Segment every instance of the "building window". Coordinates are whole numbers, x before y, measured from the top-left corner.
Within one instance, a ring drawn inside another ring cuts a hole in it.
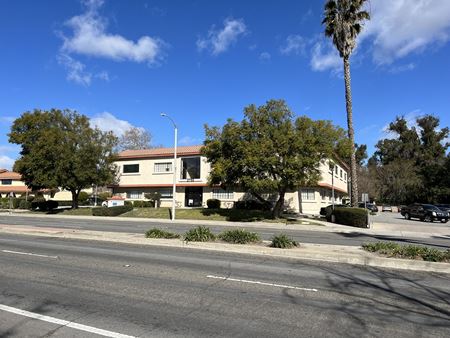
[[[200,170],[201,164],[200,157],[195,157],[191,158],[185,158],[181,159],[181,179],[185,180],[189,180],[200,179]]]
[[[326,200],[327,194],[326,190],[322,190],[320,191],[321,197],[322,200]]]
[[[12,179],[2,179],[1,182],[2,185],[12,185]]]
[[[123,166],[123,173],[139,173],[139,164],[128,164]]]
[[[212,198],[222,200],[232,200],[234,199],[234,195],[233,191],[216,188],[218,189],[213,189],[212,196]]]
[[[170,162],[164,162],[160,163],[155,163],[154,166],[154,172],[157,173],[172,172],[172,163]]]
[[[343,176],[343,171],[344,170],[340,169],[340,177],[342,180]]]
[[[347,173],[344,173],[344,180],[347,181]]]
[[[127,198],[130,199],[141,199],[142,197],[142,192],[138,191],[131,191],[127,192]]]
[[[173,190],[171,189],[161,189],[159,192],[162,199],[166,199],[173,198]]]
[[[335,174],[337,177],[338,173],[338,167],[336,164],[335,169]]]
[[[301,194],[301,196],[302,200],[315,200],[315,190],[313,189],[302,189]]]

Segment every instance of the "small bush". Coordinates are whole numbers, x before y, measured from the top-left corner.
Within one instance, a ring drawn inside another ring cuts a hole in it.
[[[246,230],[242,229],[233,229],[235,230],[230,230],[226,231],[219,235],[219,238],[223,240],[224,241],[237,244],[243,244],[259,242],[260,238],[258,234],[253,232],[250,232]]]
[[[234,203],[234,207],[237,209],[248,210],[262,210],[264,211],[271,210],[271,205],[269,202],[265,203],[260,202],[255,200],[241,200],[243,201],[238,201]]]
[[[93,208],[92,211],[93,216],[117,216],[130,211],[133,210],[133,207],[128,205],[123,205],[125,206],[105,207],[101,207]]]
[[[88,201],[89,197],[89,194],[87,192],[83,191],[82,190],[79,194],[78,198],[79,204],[84,204]]]
[[[155,228],[148,230],[145,234],[146,238],[157,238],[174,239],[182,237],[178,234],[162,230],[157,228]]]
[[[207,202],[207,207],[210,209],[220,209],[221,204],[220,200],[216,199],[208,199]]]
[[[31,203],[31,209],[35,210],[38,209],[41,211],[47,211],[52,210],[58,208],[59,204],[58,201],[50,200],[46,201],[44,197],[37,196]]]
[[[197,227],[192,229],[191,229],[185,233],[184,238],[184,240],[188,242],[189,241],[201,242],[214,241],[216,237],[210,230],[208,227],[200,226]]]
[[[370,252],[376,252],[380,254],[385,255],[392,257],[415,259],[421,259],[425,261],[437,262],[450,261],[450,250],[443,251],[436,249],[423,246],[415,245],[401,245],[396,243],[390,242],[378,242],[372,243],[363,244],[363,249]]]
[[[281,235],[277,235],[272,238],[272,242],[270,246],[273,247],[278,248],[287,249],[299,246],[299,243],[295,241],[291,238],[285,234],[279,234]]]
[[[335,208],[333,214],[335,217],[335,222],[339,224],[347,225],[364,228],[368,227],[368,214],[367,210],[360,208]]]
[[[55,209],[59,207],[59,205],[58,201],[53,200],[49,200],[46,202],[47,206],[46,205],[47,210],[51,210]]]
[[[26,199],[21,199],[18,207],[20,209],[31,209],[31,202],[24,200]]]
[[[129,206],[133,207],[134,205],[132,201],[127,201],[129,200],[125,201],[124,200],[124,204],[125,206]]]

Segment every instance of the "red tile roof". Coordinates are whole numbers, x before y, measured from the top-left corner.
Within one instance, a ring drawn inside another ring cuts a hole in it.
[[[28,190],[29,192],[32,191],[25,186],[15,186],[9,185],[11,186],[0,186],[0,193],[8,193],[12,192],[17,193],[24,193]]]
[[[157,148],[153,149],[131,150],[127,150],[119,153],[118,156],[119,159],[146,158],[161,157],[168,157],[173,156],[174,152],[174,148]],[[196,145],[194,146],[187,146],[177,147],[177,156],[198,155],[200,154],[200,150],[202,147],[202,145]]]
[[[5,172],[0,172],[0,179],[8,179],[17,180],[21,180],[21,178],[22,178],[20,174],[15,172],[9,171],[3,171]]]
[[[8,170],[0,168],[0,173],[6,172]]]
[[[111,196],[113,197],[106,199],[109,200],[124,200],[126,199],[120,196]]]

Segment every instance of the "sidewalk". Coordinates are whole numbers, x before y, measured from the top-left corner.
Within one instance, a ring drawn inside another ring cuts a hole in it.
[[[194,226],[202,225],[207,226],[212,226],[216,225],[251,229],[252,228],[280,229],[293,230],[316,231],[340,233],[362,234],[380,236],[388,236],[408,238],[433,238],[450,239],[450,226],[435,226],[427,224],[423,226],[403,226],[396,224],[390,224],[373,222],[370,229],[353,227],[317,220],[303,219],[304,224],[282,223],[260,222],[241,222],[221,221],[199,220],[184,220],[186,219],[172,221],[168,219],[138,218],[126,217],[79,216],[49,215],[44,214],[40,215],[21,213],[12,213],[10,217],[29,217],[27,218],[44,217],[62,219],[93,220],[113,222],[148,222],[150,227],[160,224],[190,224]],[[9,213],[0,213],[0,215],[9,215]]]
[[[18,226],[0,225],[0,233],[38,236],[71,239],[102,241],[139,245],[148,245],[200,250],[215,251],[280,258],[299,260],[306,260],[321,261],[397,269],[434,272],[450,274],[450,263],[439,263],[381,257],[365,251],[358,247],[334,245],[310,244],[300,244],[300,248],[286,249],[269,248],[267,241],[259,245],[248,245],[230,244],[219,242],[208,242],[204,243],[194,242],[187,243],[177,239],[173,240],[159,239],[146,239],[143,234],[119,233],[79,230],[47,227],[47,228],[24,226]]]

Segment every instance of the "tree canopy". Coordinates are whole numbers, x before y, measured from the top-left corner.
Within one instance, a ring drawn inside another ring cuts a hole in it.
[[[213,127],[205,126],[206,136],[205,144],[202,151],[212,166],[209,180],[210,184],[226,187],[240,186],[243,190],[248,192],[261,201],[265,201],[261,194],[278,192],[278,199],[273,209],[273,217],[279,217],[283,209],[285,193],[303,186],[311,186],[316,184],[320,178],[319,164],[324,160],[332,156],[335,151],[344,157],[349,155],[349,142],[343,129],[332,125],[329,121],[320,120],[316,121],[304,116],[296,118],[283,100],[271,100],[259,107],[251,105],[244,108],[244,118],[240,123],[229,119],[223,127]]]
[[[96,128],[91,128],[87,117],[71,110],[63,110],[53,109],[48,111],[38,110],[23,113],[13,124],[9,136],[9,141],[21,146],[20,158],[15,162],[14,170],[20,173],[26,185],[35,190],[44,188],[53,189],[59,187],[72,192],[72,204],[74,208],[78,207],[78,197],[82,189],[88,188],[94,185],[102,185],[113,183],[116,176],[116,167],[113,162],[115,158],[113,149],[117,144],[117,138],[110,132],[105,133]]]
[[[136,127],[132,127],[124,132],[124,134],[120,137],[119,142],[119,150],[134,150],[147,149],[151,148],[151,144],[152,136],[149,131],[145,130],[146,129]]]
[[[368,163],[376,168],[376,176],[380,199],[394,203],[407,203],[417,201],[432,203],[450,201],[450,185],[448,179],[450,172],[448,166],[450,158],[446,153],[450,145],[448,141],[449,127],[439,128],[440,120],[431,114],[416,118],[415,125],[410,126],[404,117],[398,117],[389,126],[387,130],[392,136],[381,140],[377,143],[375,153]],[[385,178],[395,176],[395,180]]]

